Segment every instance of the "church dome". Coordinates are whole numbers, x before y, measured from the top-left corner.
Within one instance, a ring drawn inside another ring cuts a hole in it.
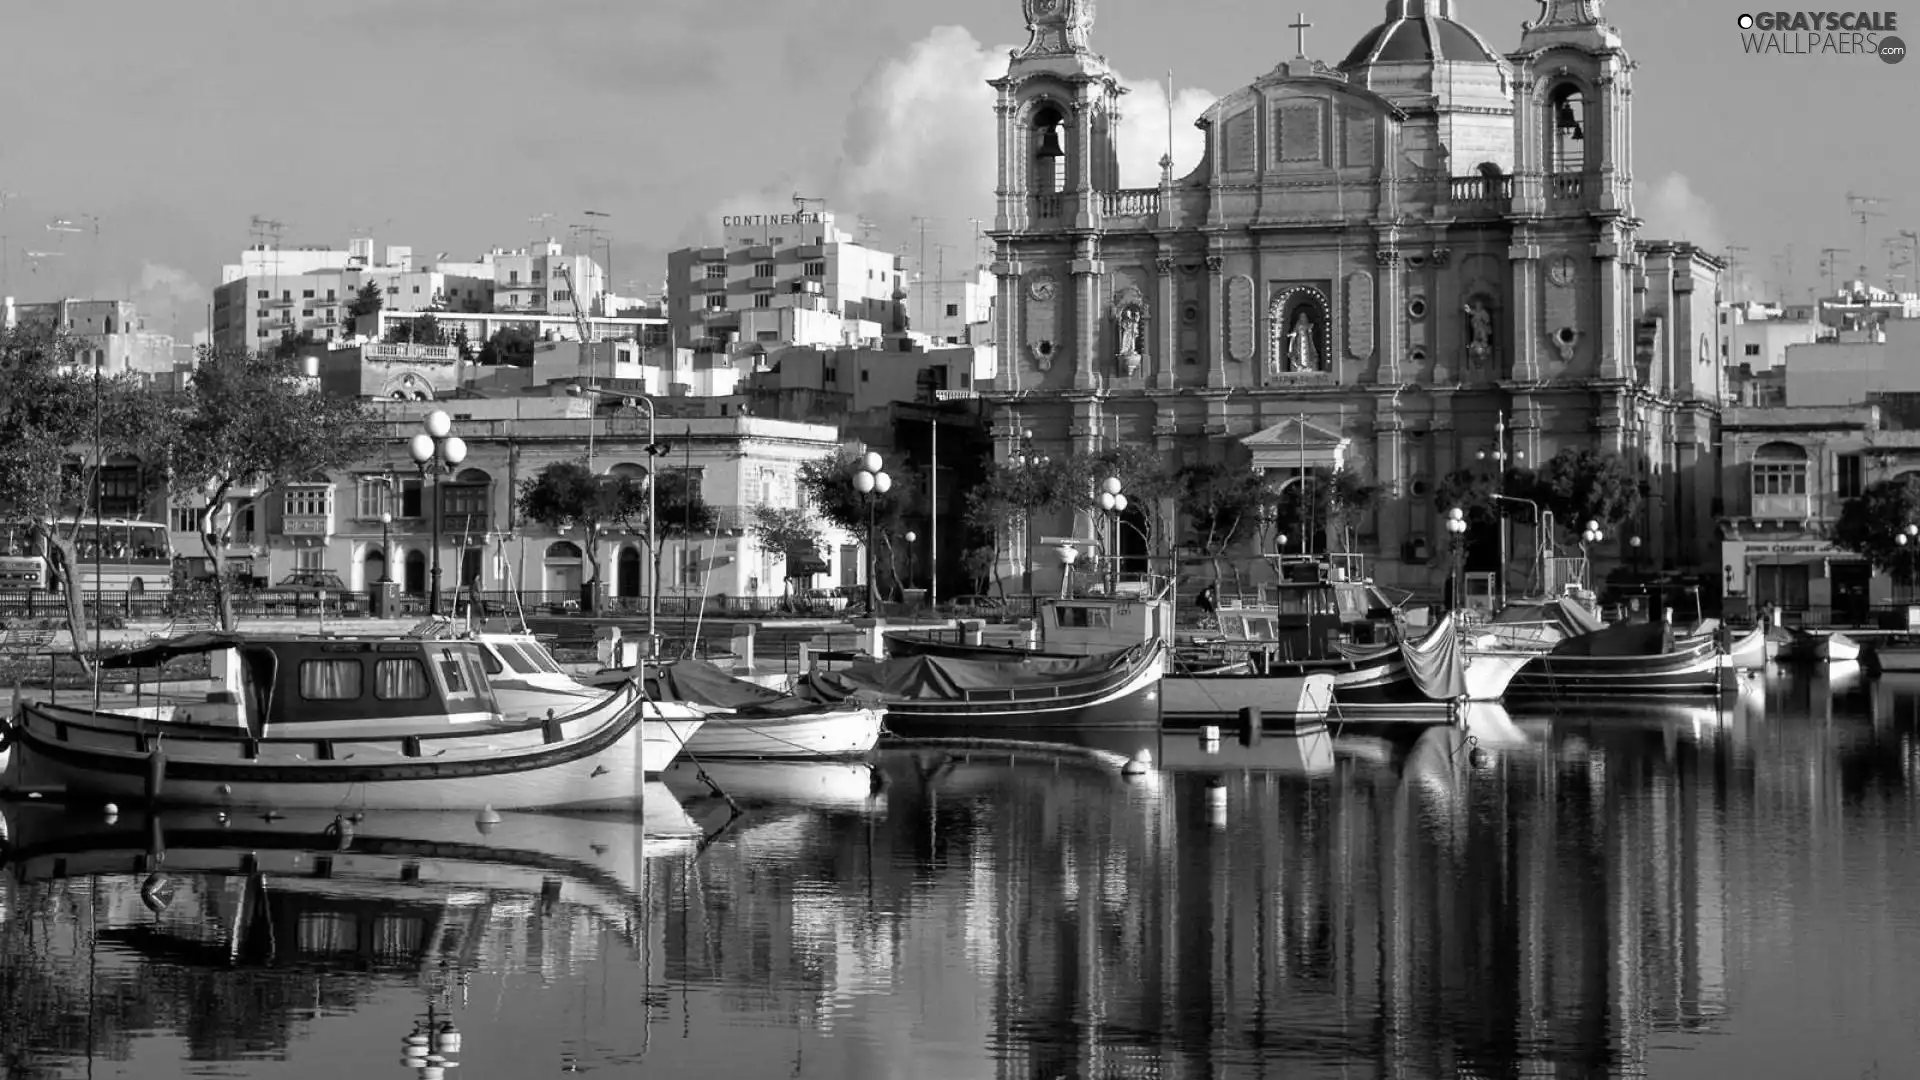
[[[1388,0],[1385,21],[1365,34],[1339,66],[1342,71],[1377,64],[1455,62],[1499,63],[1499,56],[1477,33],[1454,19],[1452,0]]]

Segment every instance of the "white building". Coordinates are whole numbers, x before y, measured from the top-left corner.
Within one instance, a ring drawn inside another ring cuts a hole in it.
[[[668,255],[668,315],[675,345],[717,352],[744,344],[844,346],[904,329],[907,286],[905,258],[861,243],[835,225],[832,213],[801,211],[723,217],[721,245],[677,250]]]
[[[998,287],[996,279],[989,269],[975,268],[963,274],[932,278],[922,277],[914,284],[916,295],[911,305],[912,328],[917,333],[924,334],[933,346],[972,344],[991,344],[993,309]]]

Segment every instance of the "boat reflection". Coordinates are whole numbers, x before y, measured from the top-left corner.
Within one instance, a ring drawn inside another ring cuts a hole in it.
[[[8,1023],[0,1034],[0,1055],[105,1053],[124,1061],[136,1032],[178,1036],[194,1060],[222,1061],[284,1055],[307,1027],[326,1015],[352,1012],[396,988],[463,983],[470,975],[536,967],[546,977],[576,974],[604,961],[610,943],[643,960],[649,949],[649,870],[687,861],[693,825],[662,785],[648,784],[644,815],[475,814],[401,811],[241,814],[209,809],[104,816],[33,802],[4,807],[5,877],[13,914],[0,929],[0,964],[14,975],[0,991]],[[405,1042],[403,1062],[430,1079],[455,1066],[462,1036],[434,1006]],[[466,1032],[467,1051],[502,1052],[506,1035]],[[74,1032],[72,1015],[97,1016],[92,1031]]]
[[[1270,772],[1304,776],[1330,775],[1334,767],[1333,737],[1328,730],[1322,728],[1302,734],[1267,735],[1251,742],[1215,729],[1215,737],[1189,731],[1162,733],[1154,760],[1160,770],[1168,772],[1228,773],[1233,772]]]

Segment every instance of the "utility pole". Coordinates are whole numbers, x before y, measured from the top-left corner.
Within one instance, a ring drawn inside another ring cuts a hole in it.
[[[1913,230],[1900,230],[1897,238],[1907,241],[1909,248],[1907,264],[1914,274],[1920,274],[1920,233]]]
[[[590,263],[597,248],[597,238],[603,230],[599,222],[611,218],[611,214],[591,209],[581,211],[589,219],[587,223],[571,226],[577,235],[585,235],[587,247],[587,256]],[[570,288],[572,295],[572,302],[577,310],[583,301],[578,288],[578,274],[572,274],[574,280]],[[604,280],[610,280],[612,271],[611,248],[611,236],[606,243],[608,258],[601,291],[605,291]],[[589,287],[593,285],[590,274]]]
[[[944,288],[946,282],[944,267],[944,253],[951,245],[936,242],[933,246],[936,260],[936,275],[934,281],[934,304],[939,314],[936,318],[945,319]],[[965,312],[962,312],[963,326]]]

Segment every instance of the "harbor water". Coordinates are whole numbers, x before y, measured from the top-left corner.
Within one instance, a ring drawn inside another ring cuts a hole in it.
[[[10,1077],[524,1078],[551,1075],[778,1078],[1439,1077],[1894,1077],[1920,1066],[1920,677],[1772,674],[1726,707],[1581,708],[1533,716],[1476,708],[1461,728],[1405,724],[1256,737],[1104,733],[1102,749],[1156,762],[1146,775],[1124,776],[1110,756],[898,743],[862,764],[683,764],[648,790],[645,813],[621,816],[348,814],[277,818],[6,805],[7,861],[0,878],[0,1074]]]

